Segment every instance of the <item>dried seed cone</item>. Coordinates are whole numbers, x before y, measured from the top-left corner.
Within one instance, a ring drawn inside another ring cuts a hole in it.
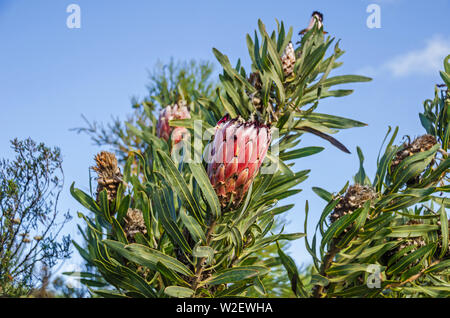
[[[434,136],[427,134],[424,135],[417,138],[411,143],[407,143],[403,149],[397,152],[392,162],[389,170],[391,175],[404,159],[417,153],[426,151],[432,148],[437,142],[436,138]]]
[[[336,221],[343,216],[349,214],[362,207],[366,201],[376,198],[377,195],[374,189],[369,186],[357,184],[349,186],[345,195],[341,199],[339,203],[336,206],[333,212],[330,214],[329,218],[332,223]]]
[[[169,121],[179,119],[186,119],[191,118],[189,110],[185,102],[180,100],[178,103],[168,106],[161,110],[160,113],[157,124],[157,136],[167,141],[168,141],[172,133],[172,139],[175,144],[179,142],[188,135],[188,130],[183,127],[176,127],[174,130],[173,127],[169,126]]]
[[[291,41],[289,43],[285,49],[285,50],[281,59],[284,73],[285,76],[288,77],[293,73],[296,60],[295,51]]]
[[[103,151],[98,154],[95,157],[96,166],[91,167],[96,172],[98,176],[97,181],[98,184],[97,189],[97,201],[99,201],[99,195],[105,188],[107,191],[108,201],[112,201],[116,198],[119,185],[123,182],[122,179],[123,175],[122,175],[118,166],[117,157],[112,153]]]
[[[245,121],[241,118],[232,119],[227,115],[217,123],[213,142],[210,145],[210,150],[207,157],[208,164],[207,171],[211,182],[220,200],[222,207],[230,206],[234,208],[239,205],[258,172],[261,165],[265,157],[271,141],[271,132],[268,126],[255,121]]]
[[[133,209],[129,208],[126,215],[124,219],[125,223],[124,227],[124,231],[126,235],[128,240],[130,243],[134,243],[135,239],[134,238],[137,233],[147,234],[147,229],[144,220],[142,211],[138,209]]]

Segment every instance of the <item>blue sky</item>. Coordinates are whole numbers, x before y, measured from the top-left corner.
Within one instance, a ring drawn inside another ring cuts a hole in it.
[[[345,98],[323,100],[317,111],[353,118],[368,123],[367,127],[344,131],[335,136],[353,151],[351,155],[343,153],[313,136],[304,136],[303,146],[315,145],[326,146],[326,150],[315,156],[299,160],[296,165],[298,169],[312,169],[310,177],[301,187],[305,190],[289,201],[296,203],[296,207],[289,212],[287,230],[293,232],[303,231],[305,200],[309,200],[311,218],[309,222],[312,231],[324,205],[311,190],[311,186],[320,186],[330,191],[338,191],[359,167],[355,149],[358,144],[366,156],[366,170],[371,177],[374,173],[377,153],[388,126],[400,125],[400,135],[418,136],[424,132],[417,118],[424,99],[433,97],[435,84],[441,82],[437,71],[442,68],[442,58],[450,53],[450,2],[444,0],[426,1],[389,0],[375,1],[264,1],[171,1],[43,0],[37,1],[13,0],[0,0],[0,148],[2,156],[10,157],[9,140],[15,137],[24,138],[29,137],[61,148],[64,158],[65,188],[60,204],[62,210],[70,209],[74,216],[80,207],[70,196],[68,189],[73,180],[82,189],[88,189],[88,167],[92,165],[93,157],[99,150],[86,135],[78,135],[68,129],[83,126],[81,113],[91,120],[107,122],[112,115],[124,118],[130,111],[130,100],[132,96],[142,97],[146,96],[147,73],[158,61],[198,59],[213,61],[219,70],[211,49],[215,47],[229,56],[233,64],[240,58],[248,67],[249,61],[245,39],[246,33],[253,33],[260,17],[270,30],[275,27],[275,17],[298,31],[306,26],[312,11],[317,10],[323,12],[325,29],[333,36],[341,40],[340,47],[346,51],[341,60],[345,64],[334,74],[355,74],[373,76],[373,82],[348,85],[344,87],[355,89],[355,93]],[[366,24],[367,5],[377,3],[381,9],[381,29],[369,29]],[[81,7],[81,29],[66,28],[67,6],[74,3]],[[290,252],[299,265],[311,262],[302,239],[292,244]],[[75,228],[76,216],[67,231],[80,241]]]

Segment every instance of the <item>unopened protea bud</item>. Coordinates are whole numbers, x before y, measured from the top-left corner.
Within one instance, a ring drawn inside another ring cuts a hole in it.
[[[427,134],[419,137],[415,139],[412,143],[408,143],[404,145],[403,149],[397,152],[394,158],[390,167],[389,172],[392,174],[404,159],[417,153],[426,151],[432,148],[437,142],[436,138],[434,136]]]
[[[133,209],[129,208],[126,215],[124,219],[125,223],[124,227],[124,231],[126,235],[128,240],[131,244],[135,242],[134,238],[137,233],[147,234],[147,229],[144,220],[142,211],[138,209]]]
[[[172,132],[172,139],[175,145],[176,144],[188,135],[188,130],[183,127],[176,127],[174,130],[169,124],[170,120],[182,119],[186,119],[191,118],[189,110],[186,105],[185,101],[180,101],[176,104],[170,105],[161,110],[160,113],[157,125],[157,136],[167,141],[168,141]]]
[[[314,11],[312,14],[309,24],[307,28],[300,31],[299,34],[304,34],[313,28],[315,23],[317,22],[318,23],[318,27],[319,29],[322,28],[323,24],[323,14],[317,11]],[[325,31],[324,33],[326,33]]]
[[[359,208],[363,207],[364,203],[369,200],[376,198],[377,194],[370,186],[356,184],[349,187],[344,195],[336,206],[334,210],[329,217],[332,223],[336,221],[343,216],[352,213]]]
[[[292,42],[289,42],[289,43],[285,49],[285,50],[281,59],[284,73],[285,76],[288,77],[293,73],[296,60],[294,46],[293,48]]]
[[[112,201],[116,198],[119,185],[123,182],[122,179],[122,175],[120,171],[116,157],[113,153],[103,151],[98,154],[95,157],[96,166],[91,167],[98,174],[97,183],[98,181],[97,192],[97,201],[99,201],[99,195],[105,188],[107,191],[108,201]]]
[[[222,207],[230,206],[234,208],[239,205],[258,172],[261,165],[265,157],[271,141],[271,133],[269,127],[256,121],[245,121],[241,118],[232,119],[227,115],[217,123],[213,142],[210,146],[208,157],[208,174],[211,182],[220,200]]]
[[[258,72],[253,72],[249,74],[249,79],[248,79],[252,86],[255,87],[256,90],[261,90],[262,86],[262,83],[261,78]]]
[[[256,92],[254,92],[250,94],[249,92],[247,93],[252,103],[257,111],[262,112],[263,103],[262,102],[261,98],[261,94],[260,92],[262,87],[262,83],[261,78],[258,72],[251,72],[249,76],[248,80],[252,86],[256,89]]]

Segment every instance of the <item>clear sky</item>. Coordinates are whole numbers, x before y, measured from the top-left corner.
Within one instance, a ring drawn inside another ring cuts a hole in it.
[[[92,120],[107,122],[112,115],[123,118],[131,111],[130,100],[133,96],[142,97],[146,96],[147,73],[159,61],[198,59],[213,61],[219,70],[211,49],[215,47],[229,56],[233,65],[239,57],[248,67],[249,61],[245,38],[246,33],[253,33],[260,17],[270,30],[275,27],[276,18],[298,31],[306,26],[313,10],[323,11],[325,30],[340,40],[340,47],[346,51],[341,60],[345,63],[335,74],[357,74],[374,77],[373,82],[344,85],[356,91],[348,97],[322,100],[318,111],[353,118],[367,123],[368,127],[347,130],[335,136],[352,151],[351,155],[345,154],[313,136],[304,136],[303,146],[317,145],[326,146],[326,150],[315,156],[297,160],[297,169],[312,169],[310,178],[300,186],[305,190],[289,201],[297,204],[289,213],[287,230],[293,232],[303,231],[305,199],[310,201],[310,231],[312,231],[324,205],[311,190],[311,186],[319,186],[331,191],[338,191],[354,174],[359,166],[355,149],[358,144],[363,149],[366,159],[366,170],[371,177],[374,173],[377,153],[388,126],[400,125],[400,136],[406,135],[417,136],[424,133],[417,118],[424,99],[433,97],[435,83],[441,83],[437,70],[442,69],[442,58],[450,53],[450,0],[423,1],[391,0],[317,1],[252,1],[182,1],[38,0],[0,0],[0,157],[10,157],[9,140],[15,137],[22,138],[31,137],[52,146],[59,146],[62,150],[66,183],[60,206],[64,210],[70,209],[75,219],[65,230],[81,241],[76,232],[76,211],[82,209],[69,194],[69,186],[74,180],[78,188],[88,189],[88,167],[93,164],[93,157],[100,149],[94,146],[89,138],[68,129],[84,125],[81,114]],[[74,2],[81,7],[81,29],[68,29],[66,7]],[[373,3],[379,4],[381,11],[381,28],[368,29],[366,8]],[[291,245],[290,252],[299,265],[310,263],[302,238]]]

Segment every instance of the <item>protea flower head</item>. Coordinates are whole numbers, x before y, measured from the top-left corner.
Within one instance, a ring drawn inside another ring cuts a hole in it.
[[[103,151],[98,154],[95,157],[96,166],[91,167],[96,172],[98,176],[97,180],[98,184],[97,189],[97,202],[99,193],[106,189],[108,197],[108,201],[112,201],[116,198],[117,192],[119,186],[122,182],[122,174],[118,166],[117,157],[112,153]]]
[[[172,139],[175,145],[177,143],[187,136],[188,132],[187,128],[181,127],[175,127],[175,129],[169,125],[169,120],[182,119],[186,119],[191,118],[189,110],[185,102],[180,100],[178,103],[168,106],[161,110],[160,113],[157,124],[157,136],[167,141],[169,140],[171,133],[172,135]]]
[[[318,11],[314,11],[311,16],[311,18],[309,24],[307,28],[300,31],[299,34],[304,34],[313,28],[315,23],[317,22],[318,23],[318,27],[319,29],[322,28],[323,24],[323,14]],[[326,33],[328,32],[323,32]]]
[[[234,208],[239,205],[258,172],[261,165],[265,157],[271,141],[271,134],[269,126],[253,120],[246,121],[239,117],[233,119],[227,114],[217,124],[213,141],[210,146],[207,156],[208,165],[207,170],[211,183],[217,194],[221,203],[222,207],[230,206]]]

